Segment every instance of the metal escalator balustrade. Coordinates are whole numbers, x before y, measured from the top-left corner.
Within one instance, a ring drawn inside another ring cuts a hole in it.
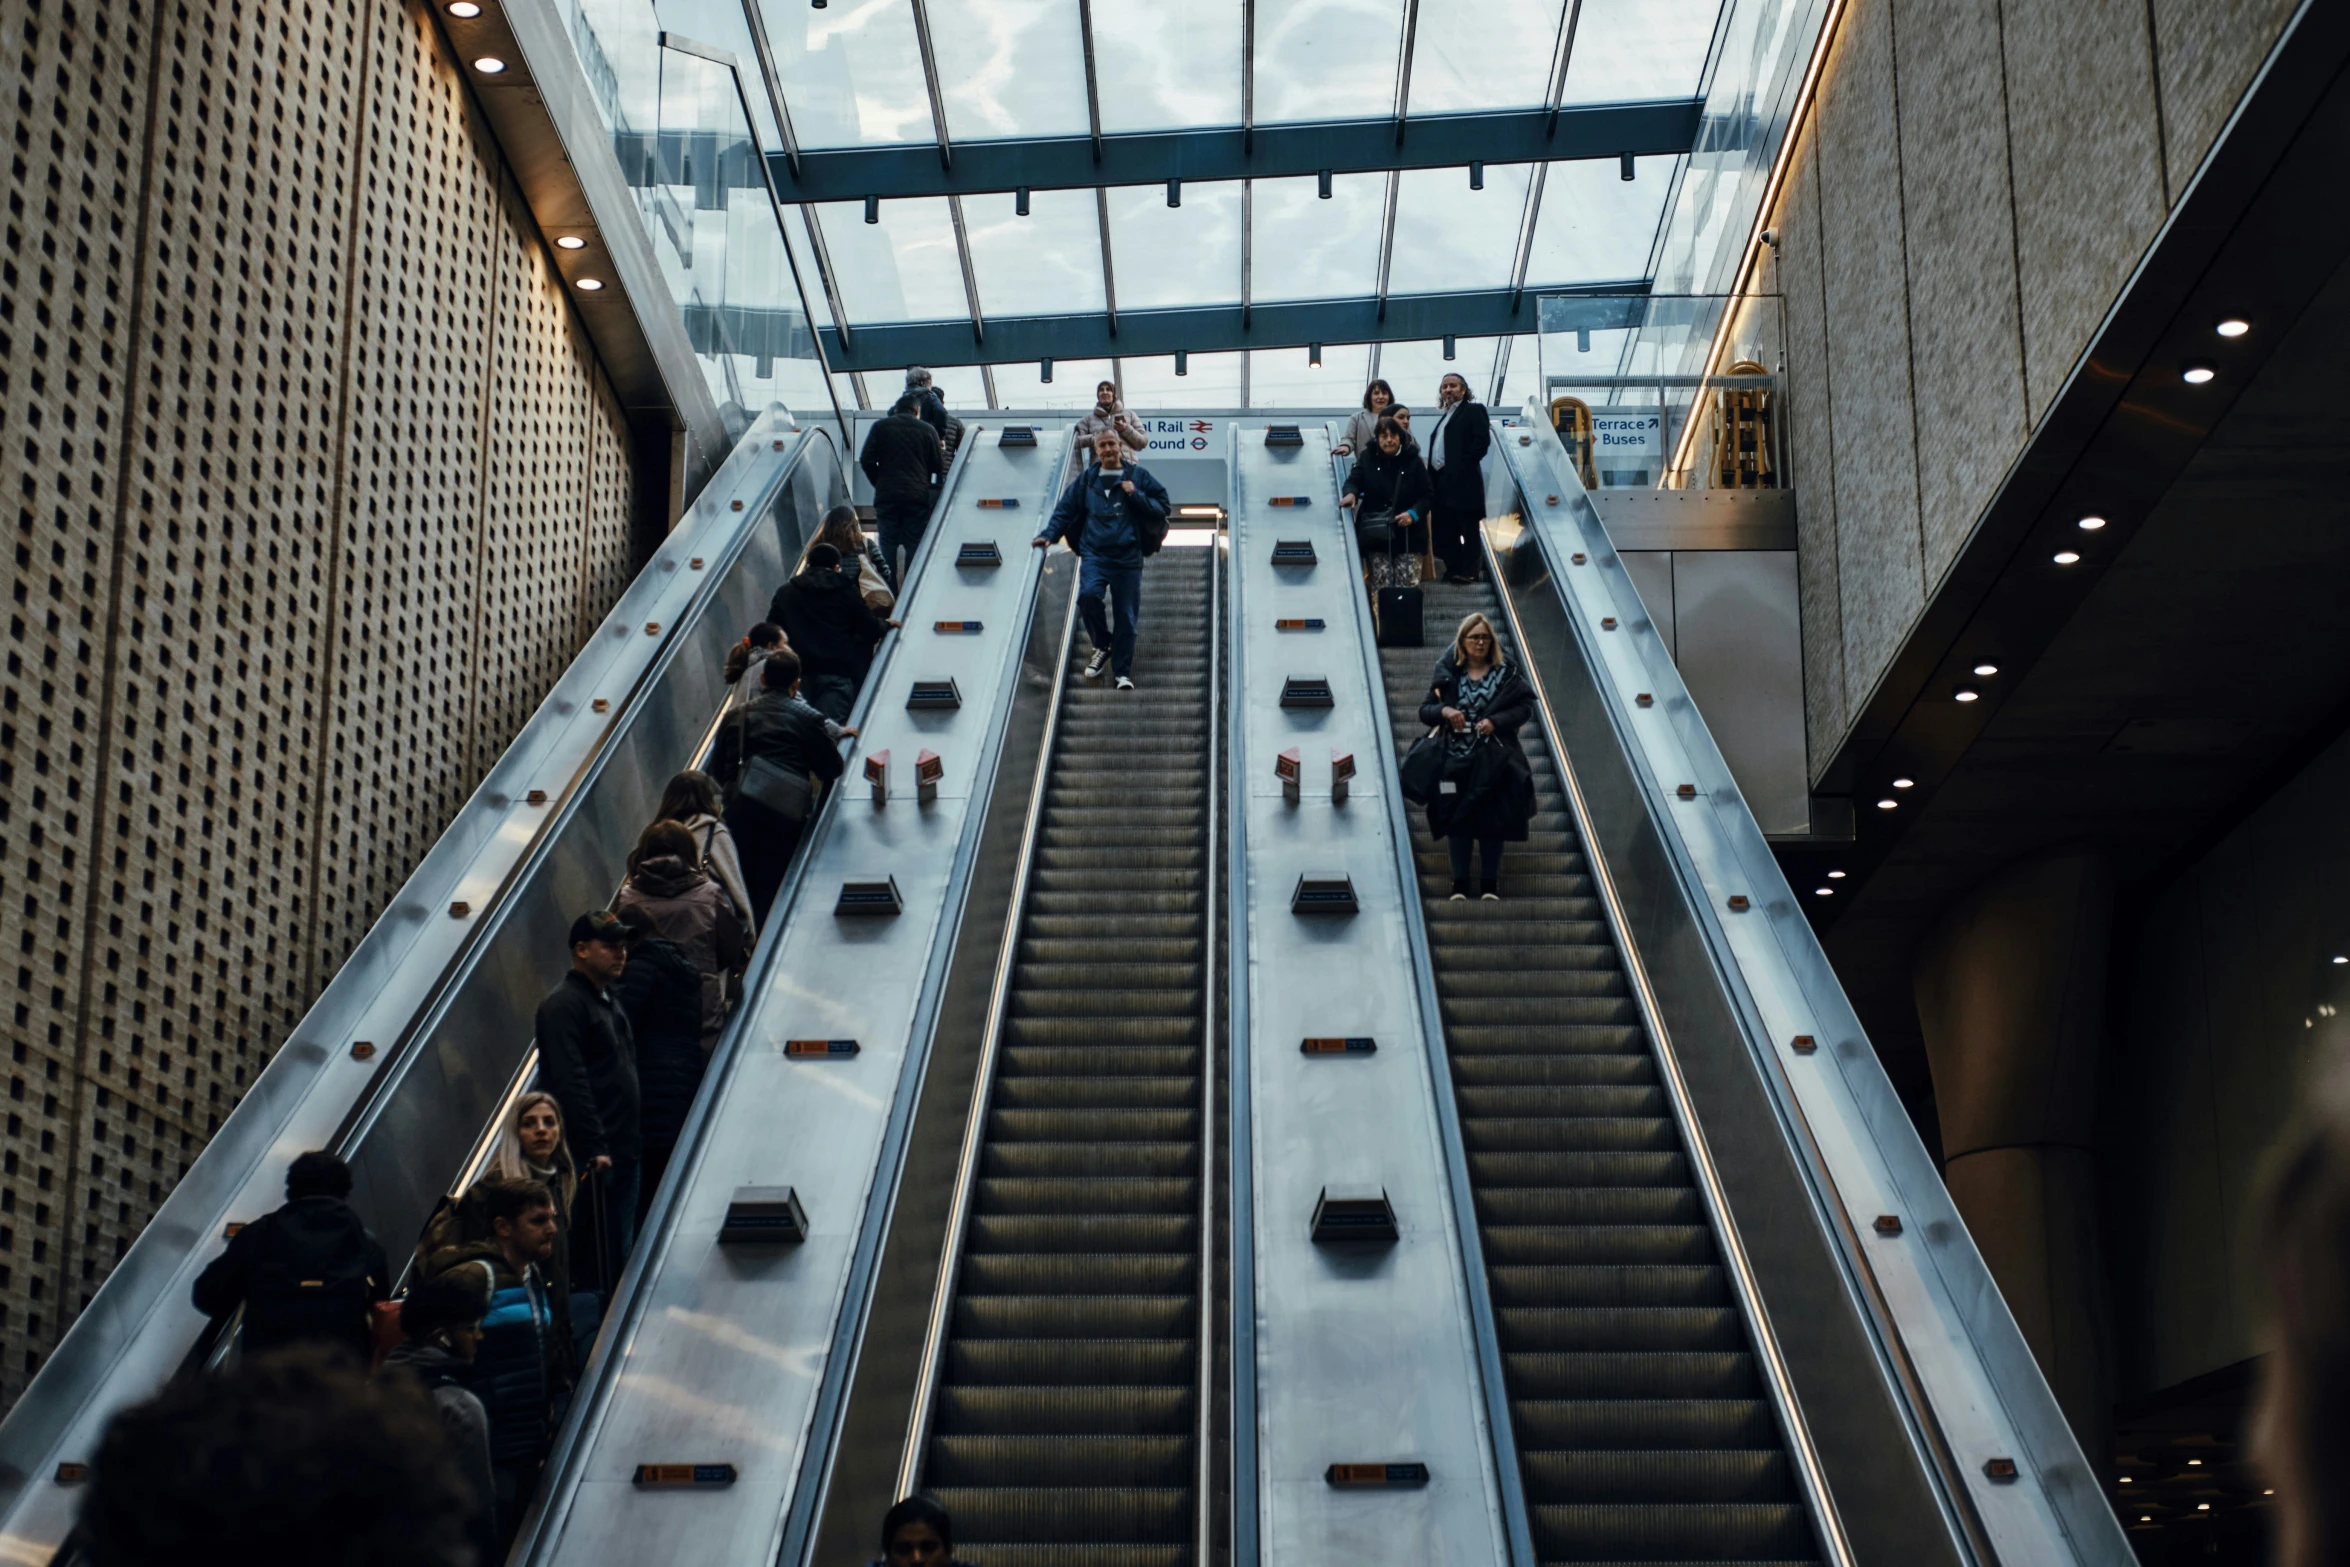
[[[1210,966],[1211,730],[1217,719],[1212,650],[1216,550],[1177,547],[1146,564],[1133,692],[1078,677],[1083,648],[1071,648],[992,1085],[919,1482],[954,1513],[958,1547],[997,1567],[1175,1567],[1195,1560],[1201,1358],[1204,1006]]]
[[[1446,844],[1427,833],[1424,811],[1410,811],[1423,911],[1535,1546],[1544,1562],[1639,1560],[1790,1562],[1816,1560],[1810,1523],[1760,1382],[1656,1063],[1537,720],[1520,732],[1537,787],[1528,840],[1506,846],[1500,901],[1454,900]],[[1380,650],[1394,738],[1399,754],[1426,732],[1417,715],[1454,626],[1479,611],[1497,626],[1506,657],[1519,658],[1492,587],[1428,584],[1423,588],[1427,647]]]

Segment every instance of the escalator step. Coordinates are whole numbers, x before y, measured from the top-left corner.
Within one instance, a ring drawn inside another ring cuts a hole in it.
[[[1610,1265],[1627,1266],[1711,1263],[1716,1258],[1711,1232],[1703,1225],[1509,1225],[1489,1223],[1482,1228],[1484,1254],[1489,1267],[1545,1265]]]
[[[967,1544],[992,1564],[1003,1554],[983,1542],[1181,1544],[1189,1540],[1192,1520],[1189,1486],[1153,1487],[1098,1485],[1062,1487],[941,1487],[935,1497],[955,1518],[958,1552]]]
[[[975,1193],[975,1211],[982,1215],[1075,1215],[1104,1216],[1118,1214],[1185,1215],[1196,1213],[1200,1201],[1198,1182],[1187,1175],[1179,1178],[1127,1178],[1088,1176],[1067,1178],[995,1177],[983,1175]]]
[[[1098,1076],[1053,1075],[1039,1076],[1006,1074],[995,1086],[992,1106],[1008,1110],[1105,1108],[1127,1106],[1157,1109],[1181,1109],[1196,1105],[1201,1093],[1197,1078],[1132,1075]]]
[[[1471,1153],[1622,1152],[1670,1153],[1681,1145],[1675,1124],[1667,1118],[1582,1115],[1537,1116],[1521,1115],[1463,1118],[1464,1143]]]
[[[1611,946],[1569,942],[1544,944],[1526,939],[1513,930],[1508,939],[1496,937],[1468,942],[1439,944],[1435,954],[1448,977],[1457,980],[1488,971],[1515,974],[1522,972],[1603,970],[1620,973],[1617,954]],[[1555,922],[1557,929],[1580,929],[1575,922]]]
[[[1178,1338],[1122,1339],[964,1339],[951,1340],[946,1358],[950,1379],[963,1385],[1141,1385],[1178,1383],[1196,1375],[1196,1349],[1192,1342]]]
[[[1628,995],[1588,997],[1459,997],[1445,996],[1439,986],[1441,1010],[1448,1025],[1536,1027],[1559,1025],[1636,1025],[1639,1020],[1636,1005]]]
[[[1111,1024],[1099,1019],[1015,1016],[1006,1019],[1005,1035],[1014,1045],[1076,1046],[1189,1046],[1196,1041],[1201,1023],[1197,1016],[1125,1018]]]
[[[1196,1259],[1188,1253],[1000,1253],[972,1250],[965,1258],[957,1281],[962,1297],[969,1299],[988,1296],[1098,1296],[1121,1295],[1161,1296],[1179,1292],[1196,1277]]]
[[[1629,1224],[1702,1224],[1706,1220],[1697,1191],[1691,1186],[1636,1187],[1517,1187],[1480,1185],[1475,1196],[1482,1224],[1598,1225]]]
[[[1193,1442],[1191,1436],[959,1436],[940,1437],[931,1452],[924,1480],[934,1489],[967,1486],[1010,1487],[1114,1486],[1189,1486],[1194,1474]]]
[[[1738,1311],[1728,1306],[1628,1307],[1543,1307],[1497,1307],[1497,1331],[1505,1351],[1636,1351],[1744,1349],[1746,1341]]]
[[[1531,1090],[1602,1085],[1647,1086],[1656,1084],[1655,1066],[1649,1056],[1638,1054],[1512,1054],[1488,1053],[1477,1055],[1454,1054],[1451,1063],[1452,1075],[1463,1096],[1463,1112],[1469,1114],[1467,1095],[1492,1089]]]
[[[1200,1052],[1195,1045],[1019,1045],[1006,1048],[998,1059],[1003,1079],[1031,1076],[1092,1075],[1195,1079],[1200,1066]]]
[[[1524,1400],[1514,1405],[1513,1422],[1521,1449],[1584,1449],[1617,1452],[1659,1449],[1777,1448],[1779,1431],[1767,1405],[1759,1400],[1625,1400],[1585,1401]]]
[[[1713,1265],[1505,1265],[1489,1267],[1495,1303],[1503,1307],[1665,1307],[1714,1306],[1727,1304],[1727,1286],[1721,1269]]]
[[[1505,1088],[1458,1087],[1457,1094],[1462,1115],[1477,1117],[1628,1117],[1663,1118],[1671,1112],[1663,1089],[1651,1083],[1621,1085],[1596,1083],[1542,1086],[1518,1084]],[[1590,1058],[1567,1058],[1579,1065]]]
[[[1140,961],[1121,944],[1112,950],[1116,961],[1100,961],[1113,953],[1100,954],[1095,962],[1019,963],[1014,980],[1021,989],[1069,991],[1088,996],[1133,990],[1154,992],[1179,991],[1192,1000],[1194,1011],[1204,972],[1198,963]]]
[[[1619,1502],[1793,1502],[1799,1500],[1785,1454],[1775,1448],[1662,1452],[1528,1451],[1523,1459],[1528,1490],[1550,1503],[1580,1502],[1596,1498]]]
[[[1192,1567],[1193,1558],[1189,1544],[1109,1544],[1090,1542],[1080,1544],[988,1541],[984,1543],[984,1567]]]
[[[1467,1001],[1497,998],[1553,998],[1628,997],[1630,993],[1625,975],[1616,967],[1562,967],[1448,971],[1438,977],[1438,994],[1449,1001]]]
[[[1656,1352],[1509,1353],[1505,1358],[1507,1376],[1514,1398],[1563,1400],[1649,1397],[1675,1399],[1755,1399],[1761,1394],[1751,1355],[1741,1351]]]
[[[1454,1056],[1492,1054],[1521,1055],[1530,1053],[1646,1054],[1645,1039],[1637,1024],[1609,1022],[1568,1024],[1537,1028],[1521,1024],[1485,1025],[1447,1021],[1446,1039]]]
[[[1790,1503],[1699,1503],[1645,1503],[1538,1506],[1531,1509],[1537,1548],[1547,1561],[1652,1561],[1675,1559],[1746,1562],[1804,1556],[1812,1545],[1809,1520],[1801,1506]]]
[[[1087,1178],[1116,1177],[1189,1177],[1197,1170],[1198,1146],[1189,1142],[1008,1142],[991,1139],[983,1151],[982,1176]]]
[[[988,1135],[991,1143],[1059,1142],[1091,1144],[1137,1142],[1176,1142],[1196,1136],[1200,1118],[1197,1109],[1125,1109],[1089,1108],[1036,1110],[996,1109],[989,1116]]]
[[[1196,898],[1188,909],[1159,913],[1141,912],[1122,906],[1113,911],[1096,910],[1065,914],[1039,914],[1032,911],[1024,926],[1024,935],[1031,940],[1083,940],[1089,950],[1098,952],[1133,937],[1201,940]]]
[[[1074,939],[1026,937],[1020,943],[1016,958],[1024,966],[1047,964],[1080,964],[1102,953],[1110,944],[1121,958],[1134,963],[1198,964],[1202,954],[1202,944],[1195,935],[1149,936],[1127,933],[1111,943],[1096,938]]]
[[[1474,1185],[1538,1186],[1675,1186],[1689,1183],[1686,1158],[1678,1152],[1470,1152],[1468,1160]]]

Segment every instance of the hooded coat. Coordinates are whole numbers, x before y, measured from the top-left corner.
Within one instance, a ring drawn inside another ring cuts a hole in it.
[[[438,1277],[462,1267],[486,1268],[490,1276],[491,1297],[480,1346],[465,1381],[490,1416],[490,1461],[499,1465],[532,1463],[544,1458],[551,1444],[557,1346],[545,1285],[536,1267],[517,1273],[494,1238],[458,1244],[433,1254],[428,1263],[429,1276]]]
[[[861,684],[872,662],[875,648],[888,629],[885,618],[868,608],[856,572],[804,569],[775,593],[770,606],[768,620],[781,628],[801,663],[803,678],[830,675],[844,676]]]
[[[644,1146],[650,1151],[674,1147],[702,1075],[706,1059],[701,1008],[702,978],[684,949],[675,942],[656,935],[636,942],[614,992],[630,1019],[637,1047]]]
[[[729,978],[745,964],[748,947],[745,925],[724,888],[700,866],[666,855],[648,857],[635,867],[614,902],[615,910],[643,907],[662,937],[676,944],[699,977],[700,1034],[705,1043],[714,1042],[726,1019]],[[636,1038],[640,1085],[646,1069],[646,1042],[639,1027]],[[625,970],[620,988],[623,1007],[628,1008]],[[648,1134],[647,1143],[659,1141]]]
[[[351,1206],[340,1198],[320,1195],[295,1199],[237,1231],[223,1255],[205,1268],[192,1287],[195,1307],[209,1317],[223,1317],[243,1306],[242,1346],[249,1355],[295,1343],[326,1342],[349,1348],[365,1364],[372,1358],[371,1315],[373,1304],[387,1299],[391,1275],[385,1253]]]

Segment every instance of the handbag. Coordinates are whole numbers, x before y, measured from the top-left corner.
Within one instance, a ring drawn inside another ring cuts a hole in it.
[[[1357,518],[1358,539],[1366,556],[1373,552],[1388,552],[1392,550],[1395,536],[1393,510],[1382,510],[1364,513]]]
[[[746,701],[739,713],[738,746],[739,769],[732,791],[736,800],[746,800],[794,824],[804,823],[814,808],[815,784],[805,771],[788,768],[767,758],[749,756],[747,749],[747,721],[750,704]]]
[[[1399,765],[1400,788],[1406,799],[1413,803],[1425,805],[1435,797],[1444,772],[1447,750],[1443,727],[1439,726],[1414,742]]]

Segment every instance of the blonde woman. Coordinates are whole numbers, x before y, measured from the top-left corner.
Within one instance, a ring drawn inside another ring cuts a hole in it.
[[[1534,694],[1516,665],[1507,659],[1493,625],[1483,613],[1472,613],[1460,621],[1453,644],[1436,664],[1430,695],[1419,710],[1420,723],[1449,730],[1442,786],[1426,805],[1430,834],[1447,841],[1453,876],[1452,901],[1469,898],[1472,854],[1482,859],[1478,896],[1497,902],[1504,841],[1525,841],[1534,811],[1532,771],[1517,735],[1534,713]]]
[[[580,1185],[576,1166],[568,1149],[561,1107],[551,1092],[527,1091],[517,1102],[502,1131],[486,1176],[543,1183],[553,1196],[558,1224],[553,1254],[542,1270],[556,1332],[557,1378],[566,1385],[575,1380],[585,1349],[601,1320],[601,1298],[593,1294],[573,1295],[571,1263],[576,1201]]]

